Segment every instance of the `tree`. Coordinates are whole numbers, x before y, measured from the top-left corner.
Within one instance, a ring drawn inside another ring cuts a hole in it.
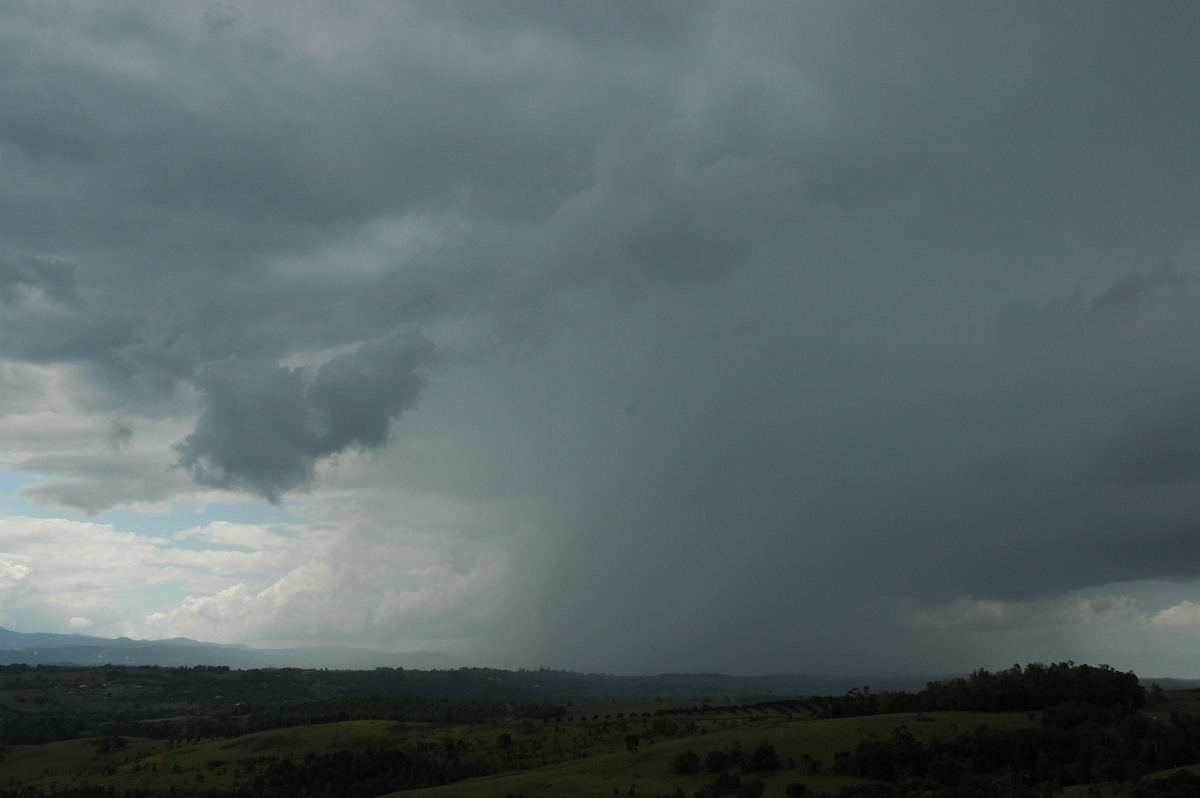
[[[690,774],[695,773],[699,770],[700,758],[695,752],[689,750],[673,756],[671,767],[672,772],[678,774]]]
[[[779,761],[777,753],[774,747],[769,742],[763,741],[758,744],[753,751],[749,765],[749,770],[754,771],[773,771],[779,769]]]

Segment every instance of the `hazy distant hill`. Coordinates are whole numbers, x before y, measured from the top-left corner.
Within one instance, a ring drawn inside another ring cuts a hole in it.
[[[397,654],[345,647],[320,647],[277,649],[255,649],[244,645],[204,643],[186,638],[163,640],[133,640],[125,637],[114,639],[74,634],[22,633],[0,628],[0,663],[72,665],[158,665],[168,667],[199,665],[224,665],[234,668],[284,667],[358,669],[380,667],[398,667],[420,669],[459,667],[465,663],[448,655],[435,652],[417,652]]]
[[[469,663],[440,652],[391,653],[348,647],[306,647],[258,650],[242,644],[212,644],[185,638],[150,640],[114,639],[77,634],[23,633],[0,628],[0,664],[53,665],[156,665],[167,667],[222,665],[235,669],[280,668],[367,670],[381,667],[414,670],[447,670],[464,668]],[[869,686],[872,691],[919,691],[932,681],[951,679],[964,674],[914,674],[886,677],[863,675],[787,674],[756,676],[733,676],[715,673],[676,673],[630,676],[580,673],[546,669],[516,672],[471,668],[526,682],[545,700],[638,700],[651,696],[678,699],[707,697],[715,701],[754,701],[783,696],[840,695],[854,688]],[[1155,682],[1166,690],[1200,686],[1199,680],[1164,678],[1142,678],[1145,687]]]
[[[1154,683],[1164,690],[1180,690],[1200,688],[1200,680],[1195,679],[1143,677],[1139,681],[1148,688]]]
[[[153,640],[114,639],[74,634],[20,633],[0,628],[0,664],[55,665],[155,665],[173,667],[201,665],[223,665],[236,669],[283,667],[354,670],[388,667],[412,670],[458,669],[468,664],[451,656],[435,652],[391,653],[344,647],[314,647],[259,650],[242,644],[211,644],[184,638]],[[596,700],[633,700],[653,696],[676,698],[708,697],[715,701],[744,701],[796,695],[837,695],[856,687],[870,686],[872,690],[919,690],[932,679],[949,678],[958,674],[887,677],[853,675],[797,674],[758,676],[732,676],[714,673],[678,673],[638,676],[580,673],[544,670],[520,672],[522,681],[536,682],[535,693],[572,701],[586,696]]]

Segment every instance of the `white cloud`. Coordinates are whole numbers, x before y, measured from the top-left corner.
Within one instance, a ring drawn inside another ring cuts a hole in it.
[[[15,585],[28,577],[32,570],[25,565],[4,560],[0,560],[0,587],[7,587]]]
[[[1151,621],[1154,625],[1169,627],[1200,626],[1200,605],[1187,599],[1175,605],[1160,611],[1152,616]]]
[[[9,622],[32,628],[43,625],[53,628],[69,618],[87,619],[101,630],[116,630],[111,624],[126,619],[147,605],[171,606],[183,591],[218,591],[253,574],[263,584],[268,584],[304,556],[307,538],[300,534],[290,548],[281,545],[194,550],[175,546],[171,537],[141,535],[116,529],[113,525],[52,518],[10,516],[0,519],[0,591],[21,591],[22,602],[7,602]],[[257,526],[248,526],[247,543],[271,543],[278,537]],[[238,525],[226,524],[217,526],[228,537]]]
[[[253,641],[280,644],[324,642],[357,642],[391,649],[434,646],[462,651],[468,638],[490,635],[520,597],[514,594],[516,552],[530,542],[518,534],[482,534],[476,531],[485,522],[493,525],[506,514],[514,525],[521,513],[503,506],[472,507],[435,496],[414,496],[398,492],[365,496],[355,491],[318,491],[299,506],[318,530],[304,533],[302,546],[270,529],[244,536],[239,526],[219,523],[189,530],[176,537],[231,545],[256,538],[261,558],[278,551],[292,553],[289,567],[275,569],[275,577],[254,585],[234,579],[220,589],[188,596],[173,607],[153,612],[125,624],[122,632],[135,637],[158,638],[182,636],[219,642]],[[343,521],[348,504],[358,511]],[[195,557],[209,552],[189,552]]]
[[[242,582],[211,595],[187,598],[175,609],[150,614],[142,621],[128,624],[124,631],[132,636],[156,638],[183,636],[218,642],[261,641],[355,641],[394,646],[398,641],[464,636],[501,610],[495,598],[507,571],[501,561],[482,556],[465,571],[444,566],[403,570],[403,552],[386,552],[386,559],[354,562],[312,561],[296,568],[257,593]],[[323,552],[325,558],[339,552]]]
[[[262,550],[289,545],[293,539],[277,533],[261,525],[243,524],[224,521],[214,521],[203,526],[193,527],[174,534],[173,539],[177,541],[192,539],[219,546],[231,546],[254,550]]]
[[[17,616],[12,610],[19,605],[22,594],[26,592],[28,587],[28,579],[32,572],[31,568],[25,564],[4,559],[0,559],[0,622],[7,624],[12,624]]]

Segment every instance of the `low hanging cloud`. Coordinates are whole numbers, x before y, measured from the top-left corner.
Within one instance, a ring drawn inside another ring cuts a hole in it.
[[[1032,601],[981,600],[963,597],[938,605],[911,607],[906,613],[904,622],[914,627],[976,629],[1016,629],[1061,626],[1131,624],[1145,623],[1147,618],[1136,599],[1128,595],[1098,596],[1069,595]],[[1159,623],[1155,615],[1154,623]]]
[[[424,369],[434,361],[434,345],[418,331],[404,326],[381,339],[365,343],[352,352],[334,356],[316,369],[263,364],[237,358],[212,363],[201,372],[198,383],[206,404],[193,433],[177,445],[181,465],[200,483],[213,487],[250,492],[277,503],[285,492],[312,486],[318,461],[349,449],[368,450],[385,446],[393,419],[417,402],[424,382]]]

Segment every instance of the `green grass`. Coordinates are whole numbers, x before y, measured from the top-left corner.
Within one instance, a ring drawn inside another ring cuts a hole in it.
[[[751,717],[730,716],[711,719],[693,735],[641,745],[636,755],[619,749],[615,742],[592,751],[586,758],[555,763],[529,771],[488,776],[439,787],[391,794],[388,798],[499,798],[520,792],[529,798],[572,796],[583,798],[612,798],[615,789],[623,797],[633,785],[637,796],[668,794],[681,787],[688,796],[712,778],[711,774],[672,775],[671,762],[677,754],[690,750],[703,757],[710,751],[740,747],[749,753],[761,740],[773,744],[784,768],[778,772],[743,775],[764,781],[767,796],[782,796],[787,783],[802,782],[812,790],[834,793],[844,784],[862,783],[866,780],[832,774],[830,770],[836,752],[852,750],[862,739],[885,738],[898,726],[905,725],[917,738],[928,739],[971,731],[982,723],[995,728],[1027,728],[1035,724],[1023,713],[948,713],[912,714],[821,720],[762,714]],[[800,768],[802,754],[821,762],[821,775],[805,774]]]
[[[615,790],[624,797],[633,785],[637,796],[654,796],[681,788],[691,796],[712,774],[676,775],[671,772],[672,758],[689,749],[703,758],[709,751],[751,750],[763,740],[774,746],[783,770],[742,776],[766,782],[768,798],[783,795],[785,785],[800,781],[816,791],[835,793],[841,785],[863,781],[831,773],[835,753],[852,750],[862,739],[885,739],[900,725],[922,740],[971,732],[981,723],[997,729],[1032,727],[1037,721],[1024,713],[928,713],[816,720],[804,714],[716,705],[706,713],[655,717],[632,712],[625,717],[622,705],[609,706],[609,716],[547,722],[527,721],[466,725],[362,721],[298,726],[173,747],[162,741],[131,737],[125,749],[97,755],[95,740],[77,740],[40,746],[14,746],[7,751],[0,787],[16,782],[45,787],[53,780],[60,786],[87,783],[113,787],[118,794],[127,789],[147,788],[164,791],[174,786],[179,796],[202,795],[212,788],[221,793],[246,785],[272,760],[302,761],[306,753],[327,754],[341,750],[394,749],[413,751],[452,744],[460,748],[462,760],[498,774],[440,787],[395,793],[395,798],[499,798],[520,792],[531,798],[562,796],[611,798]],[[820,762],[820,774],[804,774],[804,756]],[[627,751],[626,736],[638,736],[637,752]]]
[[[358,750],[402,743],[414,733],[419,737],[425,733],[424,729],[399,736],[396,730],[425,724],[398,724],[393,722],[368,720],[292,727],[258,732],[227,740],[218,740],[175,748],[163,755],[162,762],[169,765],[193,766],[213,761],[239,761],[267,756],[282,758],[298,758],[311,751],[321,753],[343,749]]]
[[[60,787],[81,784],[111,785],[119,793],[127,789],[148,788],[164,791],[173,786],[182,795],[207,792],[211,788],[227,791],[253,777],[253,772],[267,758],[300,760],[307,752],[328,753],[343,749],[356,750],[394,746],[425,740],[435,732],[426,724],[400,724],[384,721],[358,721],[297,727],[250,734],[230,740],[217,740],[171,748],[166,741],[130,737],[125,748],[105,754],[97,754],[96,739],[81,739],[36,746],[11,746],[4,755],[1,786],[17,783],[46,787],[53,781]]]
[[[151,761],[160,756],[167,746],[164,742],[142,738],[129,738],[125,749],[103,754],[97,753],[97,738],[64,741],[34,746],[9,746],[3,756],[3,766],[0,770],[3,786],[14,784],[30,784],[44,787],[54,782],[60,786],[88,783],[111,783],[102,780],[106,774],[113,774],[132,768],[134,764]]]
[[[1191,715],[1200,715],[1200,689],[1169,690],[1159,695],[1166,701],[1159,706],[1152,702],[1146,712],[1151,715],[1168,715],[1174,711]]]

